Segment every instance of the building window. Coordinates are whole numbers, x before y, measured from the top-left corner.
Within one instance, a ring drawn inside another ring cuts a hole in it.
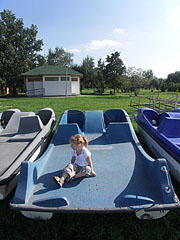
[[[78,78],[76,77],[72,77],[72,81],[78,81]]]
[[[28,77],[28,82],[38,82],[42,81],[42,78],[40,77],[30,77],[29,79]]]
[[[45,81],[59,81],[59,78],[57,77],[45,77]]]
[[[69,81],[71,79],[68,77],[61,77],[61,81]]]

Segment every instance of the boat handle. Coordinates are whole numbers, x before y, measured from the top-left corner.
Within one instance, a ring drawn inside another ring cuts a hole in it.
[[[165,172],[168,185],[165,187],[165,191],[166,193],[170,193],[171,192],[170,183],[168,175],[168,172],[166,166],[162,166],[161,169],[161,171]]]

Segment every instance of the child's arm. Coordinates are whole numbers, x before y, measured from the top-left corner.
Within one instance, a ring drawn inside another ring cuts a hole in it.
[[[76,158],[74,157],[76,156],[72,156],[71,163],[74,163]]]
[[[96,174],[94,170],[93,169],[93,165],[91,159],[91,157],[90,156],[85,159],[87,160],[89,167],[90,165],[91,170],[91,174],[95,176],[96,176]]]

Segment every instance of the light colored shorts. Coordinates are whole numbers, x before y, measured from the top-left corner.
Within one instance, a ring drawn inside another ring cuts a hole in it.
[[[84,173],[84,177],[85,176],[89,177],[91,174],[91,170],[90,166],[83,166],[83,167],[78,165],[75,163],[71,163],[67,165],[64,169],[65,172],[71,177],[75,176],[76,174],[80,172]]]

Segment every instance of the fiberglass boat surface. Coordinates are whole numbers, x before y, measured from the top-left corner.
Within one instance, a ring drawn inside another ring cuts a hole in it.
[[[22,112],[18,109],[10,109],[3,112],[0,116],[1,121],[0,142],[0,199],[4,199],[13,188],[15,187],[21,164],[24,161],[34,161],[45,149],[50,139],[51,134],[56,120],[55,115],[53,110],[49,108],[42,109],[36,114],[33,112]]]
[[[57,128],[50,144],[46,152],[35,163],[23,162],[21,169],[20,178],[15,195],[10,205],[12,209],[21,211],[26,217],[46,219],[51,218],[54,212],[99,212],[103,213],[112,212],[135,212],[137,217],[142,218],[159,218],[166,214],[169,209],[178,207],[179,201],[173,189],[169,175],[165,159],[154,160],[147,155],[142,148],[136,136],[129,118],[126,112],[120,109],[110,109],[104,113],[100,110],[83,112],[76,110],[68,110],[63,113],[59,121]],[[60,176],[64,167],[71,161],[71,147],[69,143],[70,137],[78,133],[85,135],[89,142],[88,148],[92,154],[92,160],[95,172],[97,173],[97,177],[81,178],[77,179],[71,182],[66,182],[61,189],[53,180],[54,175]]]
[[[142,108],[136,116],[135,118],[139,128],[140,133],[149,148],[156,157],[161,157],[165,158],[168,162],[169,167],[171,172],[180,183],[180,113],[178,109],[173,112],[166,112],[159,114],[154,110],[149,108]]]

